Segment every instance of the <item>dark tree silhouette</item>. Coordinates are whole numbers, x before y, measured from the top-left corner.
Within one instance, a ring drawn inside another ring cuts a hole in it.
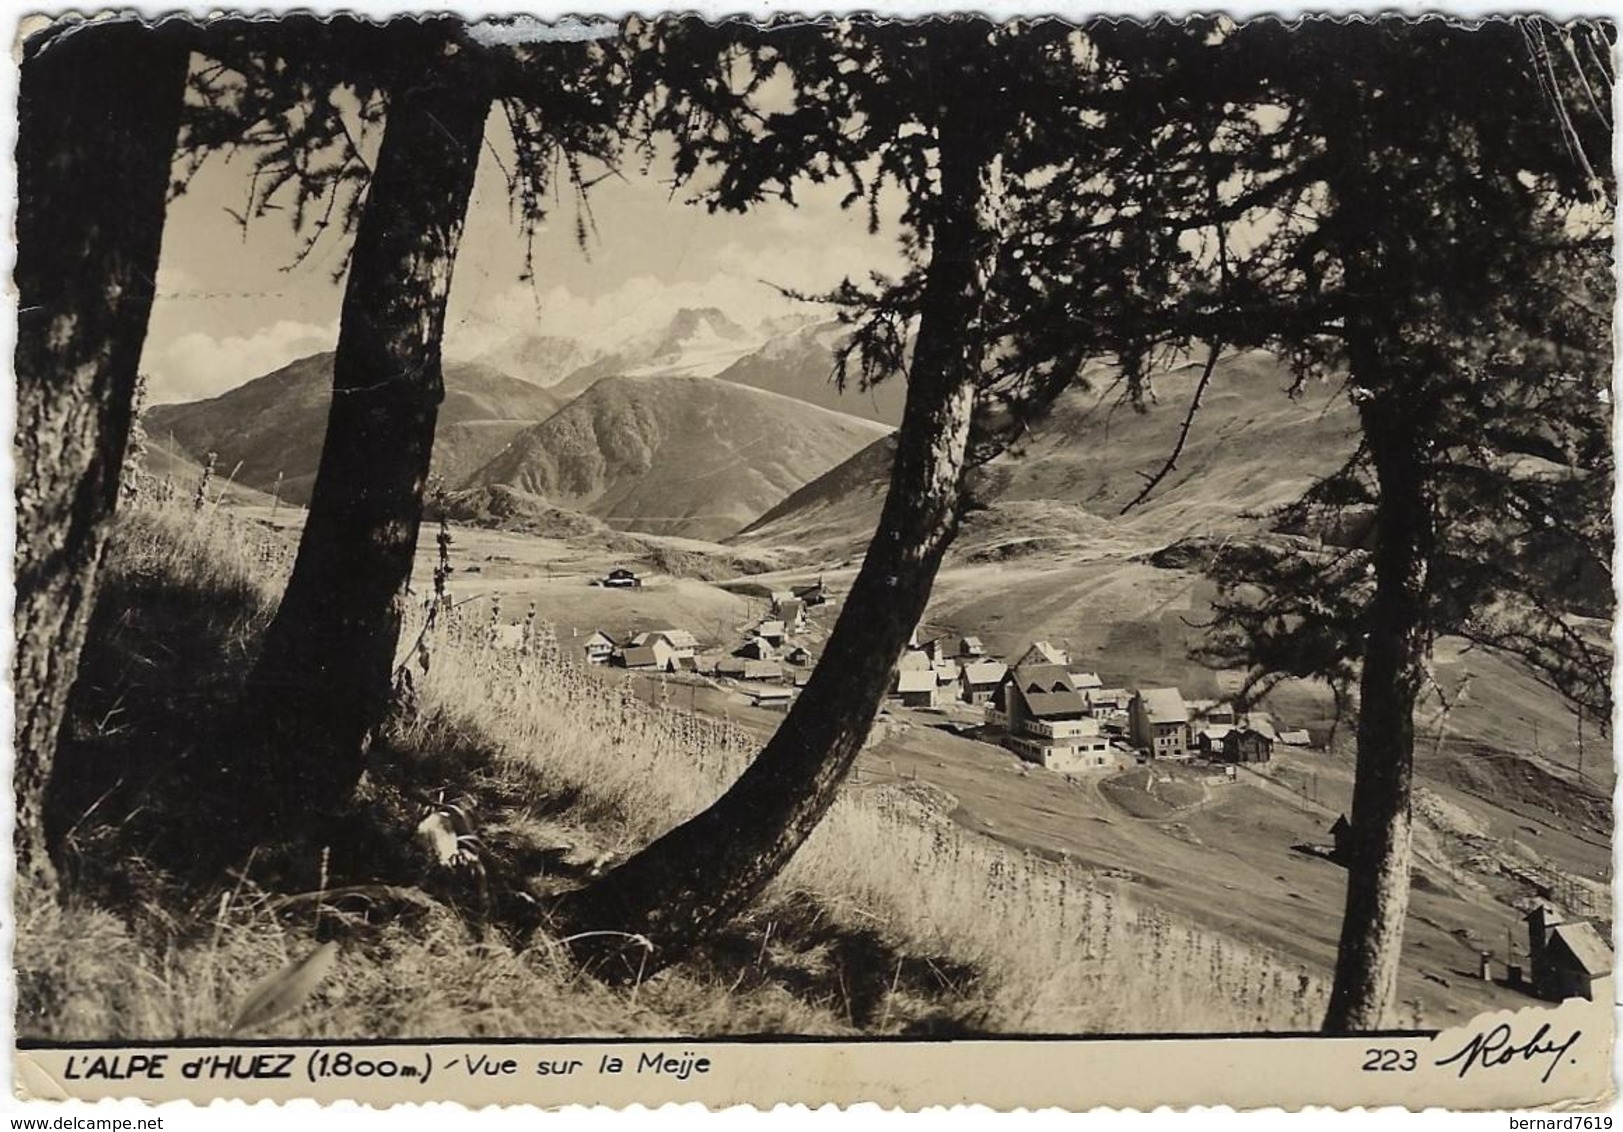
[[[892,476],[878,527],[812,680],[756,760],[713,806],[658,839],[599,881],[565,896],[553,907],[558,928],[578,935],[577,951],[606,979],[631,979],[663,967],[747,906],[780,871],[826,813],[865,740],[898,658],[922,616],[937,572],[966,506],[966,473],[1016,435],[1025,418],[1072,380],[1096,343],[1076,344],[1059,354],[1017,350],[1002,322],[1037,283],[1017,253],[1025,236],[1012,222],[1044,175],[1070,164],[1095,172],[1124,165],[1140,153],[1104,59],[1081,31],[1060,22],[1000,26],[967,20],[772,29],[682,27],[659,50],[664,96],[653,125],[676,135],[680,177],[716,167],[711,206],[739,209],[768,195],[793,202],[796,181],[844,178],[852,187],[847,204],[867,203],[875,215],[884,183],[897,182],[909,195],[901,219],[913,265],[905,278],[846,284],[828,299],[843,306],[854,331],[837,374],[870,383],[905,372],[908,390]],[[782,67],[795,83],[794,109],[774,111],[750,99]],[[1127,178],[1116,193],[1097,192],[1089,206],[1120,206]],[[1095,279],[1122,262],[1107,255]]]
[[[268,765],[249,767],[234,759],[230,771],[264,785],[243,795],[278,819],[303,806],[321,810],[340,804],[361,774],[367,736],[387,712],[393,663],[416,544],[437,414],[444,395],[440,351],[454,264],[492,99],[485,73],[459,59],[460,21],[397,21],[387,27],[387,122],[355,231],[334,366],[334,391],[322,456],[294,569],[245,691],[247,723]]]
[[[1519,600],[1531,591],[1453,566],[1445,554],[1456,522],[1481,535],[1491,523],[1465,509],[1502,499],[1471,466],[1505,484],[1517,477],[1483,458],[1520,455],[1507,441],[1548,429],[1571,425],[1567,456],[1593,449],[1599,413],[1571,410],[1610,368],[1604,329],[1561,344],[1576,326],[1561,287],[1563,259],[1595,238],[1565,234],[1573,202],[1591,196],[1608,212],[1610,193],[1564,136],[1549,100],[1543,58],[1529,47],[1529,31],[1542,35],[1542,21],[1509,21],[1468,30],[1437,23],[1369,25],[1350,51],[1345,28],[1321,25],[1305,45],[1318,67],[1301,81],[1303,119],[1318,134],[1326,159],[1324,212],[1295,257],[1317,254],[1334,269],[1304,282],[1338,309],[1339,320],[1322,324],[1346,359],[1350,395],[1358,409],[1375,495],[1370,562],[1374,587],[1364,617],[1348,893],[1326,1030],[1341,1033],[1391,1024],[1409,885],[1415,707],[1427,679],[1431,643],[1448,618],[1467,625],[1475,612],[1492,617],[1496,599]],[[1537,424],[1501,412],[1528,396],[1568,410]],[[1492,539],[1471,556],[1484,566],[1504,557],[1514,542]],[[1609,139],[1608,122],[1587,131]],[[1508,534],[1525,516],[1506,515]]]
[[[137,20],[109,20],[92,24],[64,21],[25,40],[20,78],[16,281],[20,305],[16,355],[17,419],[15,440],[17,521],[14,689],[16,708],[15,773],[18,884],[53,889],[55,876],[44,839],[42,808],[65,704],[81,650],[129,433],[138,365],[151,307],[188,57],[182,24],[148,26]]]
[[[1282,675],[1325,677],[1343,703],[1361,685],[1352,867],[1329,1030],[1350,1031],[1389,1025],[1407,900],[1414,717],[1435,634],[1445,630],[1515,655],[1594,717],[1609,715],[1606,644],[1573,625],[1570,611],[1610,605],[1609,448],[1602,392],[1609,369],[1607,248],[1611,210],[1609,101],[1579,94],[1611,89],[1605,28],[1522,19],[1469,28],[1391,20],[1354,26],[1319,20],[1287,28],[1268,21],[1223,29],[1168,58],[1159,87],[1134,83],[1131,97],[1156,90],[1137,175],[1160,183],[1132,213],[1104,220],[1071,205],[1093,186],[1060,176],[1030,205],[1048,210],[1026,255],[1054,285],[1015,315],[1025,347],[1054,352],[1069,338],[1093,339],[1086,316],[1101,294],[1111,294],[1129,397],[1149,377],[1144,364],[1160,348],[1272,347],[1290,360],[1298,382],[1341,375],[1364,425],[1359,455],[1282,523],[1355,508],[1369,532],[1356,546],[1281,550],[1276,543],[1230,546],[1215,565],[1226,590],[1208,657],[1253,667],[1253,697]],[[1112,288],[1087,274],[1101,237],[1126,240],[1145,251]],[[1151,496],[1178,456],[1172,452],[1131,507]],[[1584,578],[1583,592],[1562,592],[1559,578]]]
[[[244,692],[240,731],[265,754],[250,766],[237,757],[220,768],[252,817],[273,820],[340,807],[362,772],[370,736],[386,716],[443,383],[440,352],[452,272],[490,112],[499,100],[512,129],[515,161],[508,182],[526,237],[540,224],[555,160],[578,190],[585,191],[582,156],[608,159],[614,150],[613,54],[579,42],[487,49],[460,19],[399,19],[379,28],[343,19],[315,29],[296,19],[268,34],[247,23],[238,39],[215,49],[221,65],[203,73],[192,141],[199,159],[222,147],[254,149],[257,188],[247,215],[262,218],[291,195],[293,223],[307,234],[306,253],[332,228],[354,237],[346,253],[347,276],[326,438],[294,570]],[[375,163],[366,160],[350,119],[362,128],[385,123]]]

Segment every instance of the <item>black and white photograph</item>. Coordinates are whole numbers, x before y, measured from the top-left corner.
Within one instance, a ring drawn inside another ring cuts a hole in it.
[[[1524,1022],[1421,1054],[1439,1077],[1519,1073],[1557,1096],[1577,1060],[1609,1059],[1612,1036],[1614,25],[1606,19],[1004,19],[484,17],[33,17],[17,37],[13,1021],[23,1051],[152,1044],[723,1039],[940,1043],[1007,1039],[1437,1035],[1496,1013],[1595,1004],[1603,1031]]]

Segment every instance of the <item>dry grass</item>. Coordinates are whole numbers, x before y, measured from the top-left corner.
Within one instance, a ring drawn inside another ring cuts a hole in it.
[[[1313,1030],[1328,989],[1299,969],[1237,942],[1170,921],[1124,894],[1117,883],[1080,868],[1019,855],[953,824],[922,788],[848,789],[751,918],[757,923],[808,901],[852,930],[881,936],[905,973],[907,956],[961,972],[938,980],[941,999],[956,998],[962,1024],[997,1032]],[[711,803],[756,752],[756,741],[745,731],[638,700],[623,678],[574,666],[542,629],[521,649],[495,649],[477,612],[466,612],[431,639],[432,664],[420,688],[431,713],[461,714],[539,782],[543,794],[572,796],[571,819],[584,821],[602,853],[623,854]],[[917,1012],[892,1011],[893,1020],[904,1021]]]
[[[1106,877],[1013,852],[953,825],[927,787],[850,788],[758,907],[691,959],[630,990],[609,990],[577,972],[562,943],[508,931],[526,898],[581,882],[712,801],[757,749],[743,730],[637,700],[625,683],[572,665],[539,623],[517,649],[495,647],[487,612],[474,604],[424,635],[429,668],[416,667],[416,700],[381,743],[338,838],[242,848],[186,845],[187,801],[157,760],[145,791],[124,786],[68,808],[75,900],[62,909],[18,897],[19,1034],[46,1039],[222,1034],[255,987],[328,937],[343,944],[334,970],[299,1011],[259,1033],[294,1036],[1044,1033],[1312,1029],[1321,1013],[1326,988],[1286,962],[1161,916]],[[227,704],[288,564],[290,546],[221,515],[148,507],[122,517],[73,715],[82,766],[136,746],[184,752],[210,740],[197,719]],[[423,798],[454,802],[476,828],[480,878],[428,862],[412,839]],[[179,628],[153,617],[190,609]]]

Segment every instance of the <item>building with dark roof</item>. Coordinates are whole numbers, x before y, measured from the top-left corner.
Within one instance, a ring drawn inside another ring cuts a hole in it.
[[[1259,763],[1271,761],[1274,741],[1266,732],[1243,724],[1213,723],[1197,732],[1195,738],[1195,749],[1207,760],[1231,763]]]
[[[766,639],[762,637],[750,637],[732,654],[737,657],[760,661],[772,660],[775,655],[775,650],[772,644]]]
[[[808,606],[824,605],[832,595],[821,579],[816,582],[808,585],[791,587],[790,593]]]
[[[986,656],[987,651],[981,638],[977,635],[965,634],[959,638],[956,656],[966,659],[981,658]]]
[[[938,684],[933,669],[903,668],[896,671],[893,695],[900,699],[902,705],[910,707],[933,707],[937,705],[937,694]]]
[[[1601,984],[1610,980],[1613,972],[1613,955],[1610,948],[1591,923],[1584,921],[1568,921],[1551,905],[1540,903],[1527,913],[1532,990],[1541,997],[1554,1001],[1577,997],[1595,1001]]]
[[[984,705],[993,698],[1008,672],[1007,668],[1002,662],[994,660],[971,660],[960,668],[960,695],[964,702],[973,705]]]
[[[1015,661],[1015,667],[1050,664],[1064,667],[1070,663],[1067,652],[1045,641],[1035,641],[1021,657]]]
[[[793,632],[804,627],[806,619],[805,611],[806,607],[804,602],[797,598],[782,598],[774,601],[772,610],[774,617],[781,621],[789,631]]]
[[[1191,740],[1188,711],[1179,688],[1141,688],[1133,698],[1130,709],[1131,737],[1135,743],[1156,758],[1184,759],[1188,757]]]
[[[642,669],[646,668],[665,669],[674,655],[663,641],[657,640],[649,644],[628,646],[618,656],[619,665],[628,669]]]
[[[1333,841],[1333,848],[1331,852],[1331,859],[1345,866],[1351,861],[1353,827],[1346,814],[1342,813],[1330,827],[1329,832]]]
[[[1027,664],[1010,671],[988,703],[987,720],[1005,728],[1004,746],[1026,760],[1049,769],[1066,772],[1113,768],[1121,757],[1088,713],[1086,701],[1075,687],[1066,668],[1060,664]]]
[[[584,641],[581,646],[584,658],[588,664],[608,664],[617,647],[616,642],[608,635],[600,630],[595,630]]]

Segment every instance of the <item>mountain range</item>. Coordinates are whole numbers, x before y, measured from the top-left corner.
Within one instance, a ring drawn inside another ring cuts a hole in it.
[[[753,329],[746,328],[715,307],[680,309],[667,323],[608,347],[594,347],[556,335],[522,332],[480,355],[477,361],[552,390],[562,403],[574,399],[605,376],[645,377],[686,376],[712,377],[796,398],[821,407],[894,426],[900,422],[906,382],[898,377],[867,391],[837,388],[833,381],[836,348],[847,332],[838,322],[794,315],[769,320]]]
[[[147,431],[199,463],[215,452],[218,473],[262,492],[278,491],[284,502],[307,503],[318,467],[332,393],[333,353],[323,352],[298,360],[218,396],[203,401],[152,406],[143,416]],[[433,470],[450,482],[460,481],[500,451],[518,431],[553,414],[560,405],[556,394],[480,363],[447,363],[444,367],[446,394],[439,413]]]
[[[715,540],[733,534],[790,493],[878,439],[885,426],[791,398],[703,376],[614,376],[601,379],[552,417],[517,434],[501,453],[467,479],[467,486],[506,485],[599,518],[619,529]]]
[[[1157,545],[1194,534],[1221,536],[1261,529],[1259,514],[1296,499],[1316,478],[1339,467],[1357,446],[1357,423],[1351,407],[1334,384],[1312,384],[1293,397],[1286,395],[1293,381],[1287,366],[1272,355],[1252,351],[1219,360],[1176,465],[1146,501],[1123,517],[1120,512],[1173,452],[1202,366],[1185,364],[1153,377],[1152,396],[1139,408],[1121,402],[1111,369],[1100,363],[1083,371],[1087,383],[1066,392],[1017,444],[978,471],[973,483],[974,511],[961,542],[974,545],[975,532],[996,529],[998,513],[1015,505],[1029,522],[1034,510],[1057,507],[1090,516],[1117,537]],[[792,546],[812,556],[845,556],[860,550],[875,527],[889,478],[896,442],[887,436],[776,504],[734,539],[742,544]],[[1045,534],[1040,521],[1030,535]]]
[[[607,349],[558,335],[518,333],[473,360],[444,364],[446,395],[437,427],[432,472],[454,490],[505,484],[626,529],[709,539],[731,535],[792,492],[881,436],[899,417],[906,386],[898,379],[869,394],[840,393],[830,381],[841,327],[792,315],[748,329],[715,308],[693,308]],[[208,400],[151,407],[145,414],[146,429],[174,454],[202,463],[212,451],[221,475],[294,503],[307,503],[319,462],[331,394],[333,354],[305,357]]]
[[[1146,500],[1122,513],[1177,448],[1201,369],[1188,363],[1154,376],[1152,395],[1140,406],[1123,403],[1109,366],[1094,365],[1013,448],[974,473],[965,521],[934,586],[926,623],[979,634],[993,651],[1016,656],[1033,638],[1049,639],[1085,658],[1109,681],[1175,685],[1189,695],[1226,695],[1223,678],[1190,657],[1211,617],[1214,588],[1198,569],[1201,547],[1226,540],[1289,537],[1275,512],[1348,458],[1358,442],[1357,415],[1335,381],[1311,383],[1292,397],[1289,365],[1271,354],[1233,354],[1220,360],[1176,460]],[[634,373],[602,372],[564,405],[559,394],[583,366],[557,376],[580,356],[556,342],[514,342],[505,360],[552,366],[550,387],[508,376],[490,361],[446,367],[447,397],[434,452],[465,520],[609,540],[615,532],[727,542],[741,555],[787,564],[786,582],[825,570],[835,586],[847,586],[878,519],[896,446],[887,424],[812,403],[825,384],[808,382],[838,343],[838,328],[827,324],[781,325],[767,343],[702,313],[628,346],[620,358]],[[271,490],[280,470],[283,501],[305,498],[318,458],[330,393],[331,355],[315,355],[205,402],[152,408],[145,417],[155,459],[189,484],[208,450],[217,452],[217,479],[256,489]],[[1570,765],[1572,716],[1520,667],[1490,658],[1439,653],[1438,671],[1492,690],[1460,708],[1431,760],[1452,775],[1479,772],[1476,750],[1520,750],[1529,727],[1544,737],[1548,765]],[[1335,708],[1322,688],[1292,683],[1275,690],[1271,704],[1297,723],[1327,729]]]

